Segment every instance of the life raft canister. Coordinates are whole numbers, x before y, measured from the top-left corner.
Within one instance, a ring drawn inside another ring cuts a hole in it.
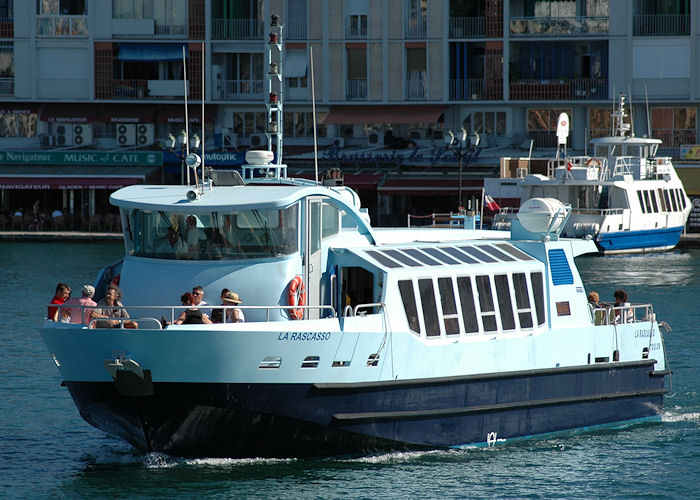
[[[306,305],[306,295],[305,286],[301,277],[296,275],[291,281],[289,285],[288,296],[288,306],[302,306]],[[292,319],[303,319],[303,309],[290,309],[289,313]]]

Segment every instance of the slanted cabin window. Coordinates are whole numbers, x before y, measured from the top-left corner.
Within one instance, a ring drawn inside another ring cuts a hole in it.
[[[532,272],[530,275],[534,299],[535,304],[535,308],[538,325],[542,325],[545,321],[544,298],[543,276],[541,272]]]
[[[496,316],[495,311],[489,276],[485,275],[476,276],[477,295],[478,294],[482,320],[485,331],[495,331],[497,328]]]
[[[401,298],[403,303],[404,309],[410,330],[417,334],[420,334],[420,328],[418,319],[418,315],[413,284],[411,280],[403,280],[398,282],[399,289]]]
[[[521,329],[532,328],[533,324],[532,317],[532,313],[529,298],[525,273],[513,273],[513,283],[516,301],[516,307],[518,314],[519,325]]]
[[[638,190],[637,193],[638,198],[640,207],[641,207],[642,213],[647,213],[647,209],[646,205],[644,201],[643,195],[641,190]]]
[[[503,330],[511,330],[515,329],[515,322],[513,312],[509,286],[508,285],[508,280],[506,275],[494,275],[494,280],[501,320]]]
[[[325,239],[338,234],[340,226],[340,216],[338,208],[328,203],[323,203],[321,215],[322,215],[322,238]]]
[[[452,280],[451,278],[438,278],[438,286],[440,294],[445,330],[446,335],[458,334],[460,333],[458,316]]]
[[[136,209],[126,211],[125,243],[128,255],[165,259],[214,260],[259,258],[289,255],[298,251],[298,203],[286,208],[212,212],[171,212]]]
[[[479,331],[473,291],[472,287],[471,278],[467,276],[457,277],[457,283],[463,320],[466,333],[475,333]]]
[[[423,312],[423,315],[427,336],[440,336],[440,329],[434,290],[432,279],[419,279],[418,282],[419,290]]]

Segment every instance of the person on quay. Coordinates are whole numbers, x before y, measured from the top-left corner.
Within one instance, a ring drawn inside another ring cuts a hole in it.
[[[97,328],[119,328],[123,322],[123,328],[138,328],[138,322],[128,319],[131,318],[121,302],[122,294],[118,286],[114,285],[108,286],[104,297],[97,304],[98,308],[93,310],[92,317],[100,320],[96,322]]]
[[[235,308],[231,308],[226,310],[226,322],[231,323],[244,322],[245,318],[242,309],[237,307]],[[230,306],[233,305],[238,305],[242,302],[236,292],[231,292],[229,291],[223,299],[224,305]]]
[[[74,297],[69,299],[65,303],[66,306],[75,306],[77,307],[68,309],[70,316],[70,322],[76,324],[83,324],[90,325],[93,309],[90,308],[98,305],[93,299],[95,291],[94,286],[86,284],[81,287],[81,298]]]
[[[177,325],[186,324],[211,324],[212,322],[207,314],[203,313],[202,310],[196,307],[188,307],[187,309],[183,310],[179,317],[173,323]],[[181,297],[181,302],[183,306],[195,306],[195,298],[192,293],[186,292]]]
[[[50,303],[51,304],[62,305],[69,299],[72,292],[70,286],[64,283],[59,282],[56,287],[55,294]],[[58,321],[59,319],[58,307],[49,305],[47,315],[47,319],[54,321]]]

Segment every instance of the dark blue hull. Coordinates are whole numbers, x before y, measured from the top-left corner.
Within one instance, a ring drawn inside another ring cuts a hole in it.
[[[664,373],[653,372],[653,359],[637,362],[588,365],[579,367],[436,379],[352,384],[186,384],[156,383],[141,396],[124,395],[125,390],[114,383],[66,383],[84,419],[96,427],[124,439],[140,449],[190,457],[292,457],[353,454],[381,451],[456,447],[524,437],[657,416],[661,410],[664,390]]]
[[[603,253],[620,252],[647,251],[654,251],[654,249],[666,249],[675,247],[679,242],[683,227],[679,227],[658,229],[641,231],[630,231],[610,233],[600,233],[596,238],[596,242],[599,248]]]

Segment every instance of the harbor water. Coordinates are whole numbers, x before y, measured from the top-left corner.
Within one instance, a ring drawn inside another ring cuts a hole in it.
[[[658,319],[671,327],[665,338],[672,375],[661,422],[569,433],[552,437],[466,450],[383,454],[374,456],[287,460],[180,459],[158,454],[143,454],[89,426],[79,415],[38,332],[57,281],[67,281],[77,293],[83,283],[92,283],[100,268],[118,259],[124,251],[121,242],[64,243],[0,242],[0,297],[2,325],[0,332],[0,498],[289,498],[548,498],[555,497],[578,498],[691,498],[700,495],[700,288],[700,249],[639,256],[578,257],[577,261],[588,291],[598,291],[602,300],[612,302],[614,289],[626,288],[631,302],[652,302]],[[174,304],[180,292],[174,291]]]

